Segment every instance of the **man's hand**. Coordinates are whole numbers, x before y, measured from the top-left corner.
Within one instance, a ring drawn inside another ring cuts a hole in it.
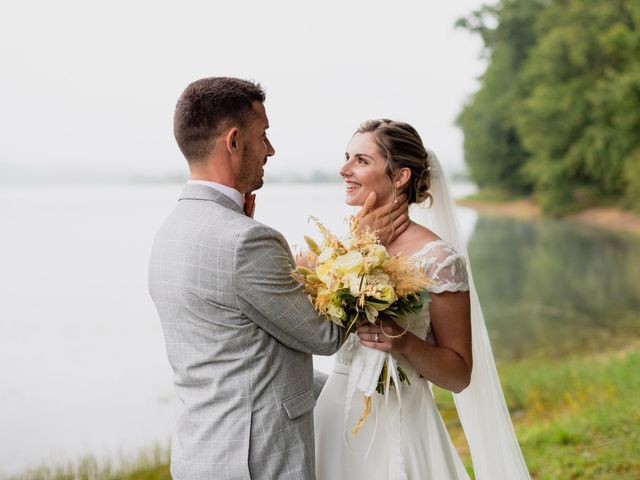
[[[252,218],[254,217],[255,209],[255,199],[256,195],[252,193],[245,193],[244,196],[245,201],[244,206],[244,211],[245,215],[250,217]]]
[[[375,192],[370,192],[363,206],[356,216],[359,220],[360,228],[367,228],[376,232],[380,240],[383,245],[388,245],[407,229],[410,223],[408,212],[408,205],[406,196],[403,192],[395,199],[384,205],[374,208],[377,196]]]

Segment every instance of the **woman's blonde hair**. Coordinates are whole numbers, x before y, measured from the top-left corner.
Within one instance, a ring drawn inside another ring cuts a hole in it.
[[[367,121],[360,125],[356,133],[373,133],[381,152],[385,157],[386,161],[385,170],[388,177],[393,182],[394,174],[398,169],[407,168],[411,171],[411,176],[404,191],[407,195],[409,204],[422,202],[426,200],[432,201],[430,192],[429,153],[424,146],[418,133],[412,126],[406,123],[387,119],[376,119]]]

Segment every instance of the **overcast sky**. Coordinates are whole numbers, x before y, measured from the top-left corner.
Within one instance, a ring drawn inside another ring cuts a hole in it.
[[[35,0],[4,3],[0,16],[0,162],[35,167],[160,174],[187,170],[172,135],[172,117],[176,99],[189,81],[206,76],[236,76],[259,81],[267,90],[266,108],[271,122],[270,136],[277,153],[269,167],[271,173],[283,171],[333,170],[339,168],[346,144],[357,125],[367,118],[387,117],[411,122],[425,141],[453,171],[462,166],[462,134],[453,123],[466,98],[477,88],[477,77],[484,71],[480,39],[454,27],[455,20],[486,3],[480,0],[440,1],[302,1],[139,1]]]

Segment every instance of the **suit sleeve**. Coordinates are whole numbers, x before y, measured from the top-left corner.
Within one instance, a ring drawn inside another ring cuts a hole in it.
[[[333,354],[340,347],[341,330],[337,325],[324,319],[316,312],[299,282],[291,277],[293,260],[288,246],[282,236],[275,231],[263,225],[257,224],[238,238],[235,251],[236,274],[235,279],[236,295],[242,312],[260,327],[284,344],[294,349],[307,353],[327,355]]]
[[[328,378],[328,375],[320,371],[314,369],[314,396],[316,400],[318,399],[326,382]]]

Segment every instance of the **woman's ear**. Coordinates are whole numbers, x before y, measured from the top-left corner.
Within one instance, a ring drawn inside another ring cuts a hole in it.
[[[396,170],[394,177],[394,184],[397,189],[399,189],[406,186],[411,178],[411,170],[406,167]]]

